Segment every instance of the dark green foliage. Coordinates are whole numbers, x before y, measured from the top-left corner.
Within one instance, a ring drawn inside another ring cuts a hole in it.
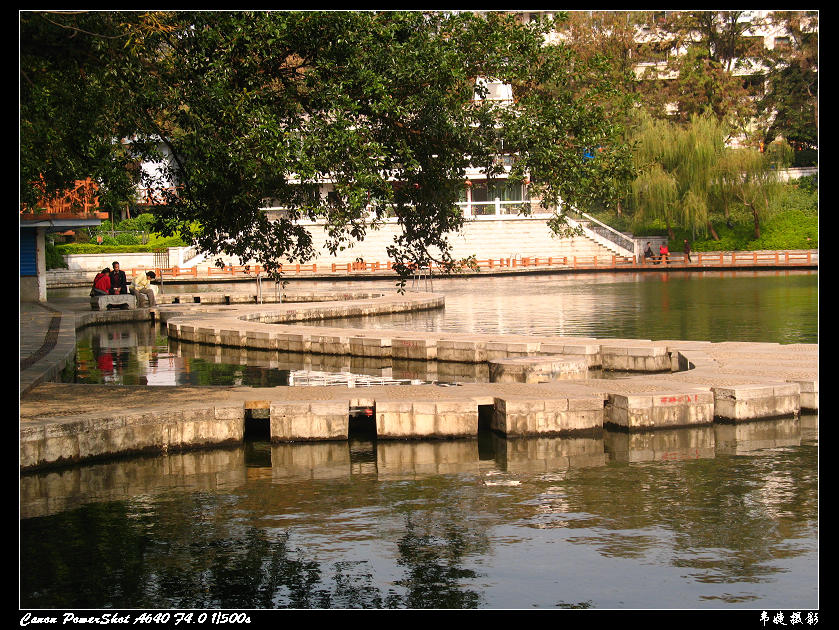
[[[61,255],[111,252],[115,253],[124,252],[150,252],[165,251],[169,247],[182,247],[186,245],[184,241],[179,237],[158,238],[147,244],[119,245],[116,239],[107,236],[103,236],[103,243],[100,245],[94,242],[82,243],[73,243],[57,245],[55,250]]]
[[[183,234],[206,252],[255,260],[272,272],[283,262],[306,260],[313,255],[312,234],[296,220],[306,218],[322,221],[330,250],[338,251],[360,240],[385,216],[395,216],[403,231],[387,251],[405,278],[413,265],[434,261],[455,269],[448,240],[464,220],[456,205],[467,168],[482,168],[491,179],[501,174],[500,155],[517,154],[509,178],[516,183],[531,179],[531,193],[552,205],[560,198],[571,204],[606,195],[616,185],[615,172],[627,164],[616,85],[603,71],[603,58],[580,59],[567,45],[543,46],[550,22],[522,24],[506,13],[276,11],[272,12],[34,13],[22,17],[23,68],[32,85],[23,95],[22,133],[27,154],[21,185],[27,188],[38,169],[49,171],[48,185],[57,188],[87,167],[107,191],[123,191],[133,158],[154,156],[156,146],[174,157],[160,173],[176,181],[179,189],[156,214],[155,230],[165,235]],[[515,102],[503,108],[490,101],[473,101],[477,77],[503,81],[514,88]],[[52,129],[50,115],[66,102],[101,115],[71,126],[69,118]],[[288,218],[270,222],[259,208],[267,197],[288,210]],[[318,194],[318,185],[328,178],[339,194],[329,202]],[[73,169],[53,168],[49,152],[71,160]],[[113,138],[131,138],[130,152],[114,143],[109,157],[105,149]],[[584,161],[583,151],[602,146],[602,159]],[[78,150],[83,142],[94,143],[102,155]],[[140,183],[146,187],[163,184],[146,175]],[[51,88],[77,83],[79,93]],[[53,139],[49,146],[41,146],[43,135]]]
[[[45,257],[46,269],[50,269],[67,268],[67,264],[55,245],[48,239],[45,244]]]

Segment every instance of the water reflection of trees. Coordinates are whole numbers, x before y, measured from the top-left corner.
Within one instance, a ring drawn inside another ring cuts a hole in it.
[[[398,543],[399,555],[398,564],[407,568],[407,576],[396,583],[408,589],[403,604],[412,609],[434,608],[449,609],[476,608],[480,602],[480,594],[461,585],[461,580],[477,577],[475,572],[461,566],[465,556],[475,552],[475,547],[486,546],[486,539],[475,531],[464,526],[463,515],[450,513],[441,523],[435,523],[436,533],[425,531],[417,525],[410,514],[406,519],[406,531]]]
[[[561,484],[562,512],[580,513],[581,519],[572,518],[563,522],[563,527],[584,529],[586,534],[568,539],[575,543],[595,546],[604,556],[638,559],[662,551],[669,553],[671,565],[685,569],[687,577],[703,583],[752,583],[770,580],[779,570],[776,559],[799,555],[813,550],[795,544],[794,539],[809,537],[817,517],[817,473],[816,448],[794,454],[776,450],[748,457],[720,455],[712,459],[672,462],[647,462],[639,464],[614,464],[605,469],[573,470]]]
[[[303,546],[293,545],[290,533],[241,523],[235,517],[235,501],[210,493],[196,493],[182,499],[145,504],[142,498],[134,501],[92,504],[48,517],[24,521],[21,548],[21,607],[26,608],[298,608],[475,608],[480,596],[461,584],[475,573],[460,566],[465,556],[475,550],[475,534],[462,525],[463,517],[455,511],[430,527],[438,533],[419,527],[410,517],[405,520],[405,532],[397,543],[398,565],[406,568],[405,578],[395,582],[402,593],[391,588],[384,592],[377,585],[368,561],[340,561],[329,567]],[[478,535],[478,546],[486,544]],[[60,530],[60,538],[50,535]]]
[[[157,503],[145,511],[127,502],[94,504],[46,518],[25,521],[21,549],[21,607],[94,608],[273,608],[278,607],[313,608],[330,606],[328,594],[320,585],[322,569],[316,562],[299,556],[289,545],[287,532],[274,535],[252,527],[231,527],[215,521],[215,512],[226,512],[208,495],[193,495],[192,500]],[[61,531],[60,539],[49,535],[53,531]]]

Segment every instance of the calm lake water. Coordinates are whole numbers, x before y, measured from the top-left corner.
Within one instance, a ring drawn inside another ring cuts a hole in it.
[[[810,271],[704,272],[551,274],[520,276],[435,279],[432,285],[416,285],[420,289],[432,288],[446,297],[445,309],[416,313],[342,320],[350,326],[481,333],[580,336],[604,338],[665,339],[719,341],[762,341],[784,343],[818,343],[818,274]],[[377,283],[376,288],[389,288],[393,285]],[[302,289],[306,285],[298,281],[293,287]],[[353,285],[334,283],[336,289]]]
[[[360,435],[346,443],[273,445],[252,439],[240,447],[107,462],[26,475],[21,478],[21,607],[26,608],[532,608],[808,610],[818,608],[818,418],[802,418],[631,435],[606,431],[601,438],[505,439],[485,431],[475,440],[387,442]],[[738,274],[537,276],[434,281],[434,290],[446,293],[446,309],[402,318],[368,318],[353,325],[506,333],[816,343],[818,339],[818,287],[815,273]],[[215,364],[171,347],[155,326],[80,330],[79,375],[90,382],[170,384],[286,384],[289,376],[274,368]],[[313,288],[301,282],[290,288]]]
[[[434,279],[433,290],[446,296],[446,308],[422,312],[340,320],[346,327],[504,334],[559,335],[584,337],[794,343],[818,343],[818,275],[814,272],[737,272],[615,274],[609,273]],[[390,362],[328,359],[323,357],[254,352],[249,366],[198,345],[169,343],[163,327],[150,325],[93,326],[78,332],[77,381],[92,383],[171,385],[233,385],[268,386],[286,385],[295,373],[350,374],[381,379],[421,378],[421,374],[398,374]],[[292,281],[288,290],[394,290],[393,282],[322,282]],[[181,290],[224,290],[223,286],[210,284]],[[311,325],[336,325],[328,319]],[[256,289],[239,283],[236,290]]]

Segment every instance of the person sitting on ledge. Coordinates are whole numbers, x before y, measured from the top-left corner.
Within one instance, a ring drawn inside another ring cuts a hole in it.
[[[144,274],[137,275],[132,281],[130,291],[137,299],[137,307],[143,307],[144,297],[150,307],[156,306],[155,292],[151,282],[156,276],[155,272],[149,271]]]
[[[110,283],[110,268],[104,268],[101,272],[97,273],[93,283],[93,287],[90,292],[91,297],[106,295],[110,293],[111,284]]]
[[[124,271],[120,270],[118,262],[114,261],[112,265],[113,269],[110,273],[110,294],[115,295],[123,295],[128,293],[127,279]]]

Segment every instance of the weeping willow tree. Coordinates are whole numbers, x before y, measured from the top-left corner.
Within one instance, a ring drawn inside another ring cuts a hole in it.
[[[632,184],[632,194],[635,207],[634,221],[638,224],[650,220],[663,220],[670,238],[674,239],[673,225],[691,230],[692,234],[713,232],[710,216],[717,199],[714,186],[719,183],[718,170],[725,151],[725,144],[728,134],[726,127],[710,114],[692,116],[688,124],[684,126],[653,118],[642,112],[635,138],[634,156],[637,174]]]
[[[764,152],[746,148],[729,149],[724,154],[718,166],[716,179],[714,183],[718,196],[723,202],[727,218],[729,214],[729,207],[732,202],[739,204],[750,213],[753,223],[755,240],[760,238],[760,223],[768,216],[772,196],[780,191],[782,184],[779,177],[779,171],[791,162],[792,148],[784,141],[778,141],[770,144]]]

